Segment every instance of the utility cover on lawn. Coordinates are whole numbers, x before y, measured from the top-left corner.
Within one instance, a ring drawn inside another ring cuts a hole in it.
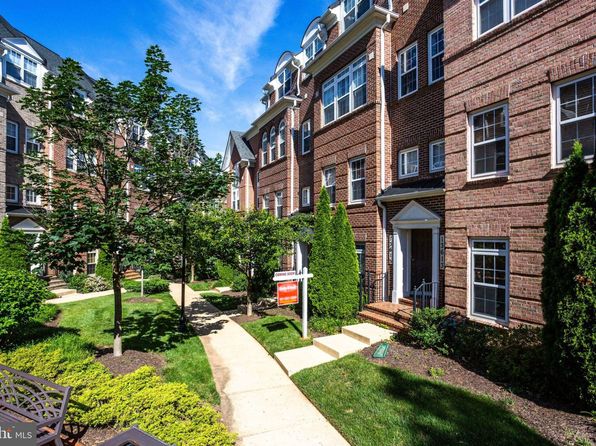
[[[389,344],[384,342],[378,346],[373,355],[372,354],[373,358],[382,359],[386,357],[388,353],[389,348]]]

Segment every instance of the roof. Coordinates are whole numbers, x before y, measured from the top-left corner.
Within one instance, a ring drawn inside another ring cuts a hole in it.
[[[376,197],[377,201],[397,201],[397,200],[413,198],[419,196],[438,195],[444,193],[445,189],[445,183],[444,178],[440,177],[441,178],[435,178],[420,180],[401,186],[393,186],[386,189]]]
[[[255,156],[251,150],[248,146],[243,138],[243,132],[239,131],[231,131],[230,133],[232,137],[240,157],[244,160],[253,161],[255,160]]]
[[[52,73],[57,73],[64,59],[58,54],[24,33],[12,26],[4,17],[0,15],[0,38],[24,38],[44,60],[45,67]],[[81,80],[81,88],[90,93],[93,93],[94,89],[93,90],[94,79],[87,75]]]

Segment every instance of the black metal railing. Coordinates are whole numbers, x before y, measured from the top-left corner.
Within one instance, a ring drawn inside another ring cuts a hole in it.
[[[360,274],[360,311],[366,304],[377,302],[382,302],[384,297],[384,290],[386,283],[387,273],[383,273],[379,274],[374,272],[366,271]]]
[[[415,312],[418,309],[429,308],[437,301],[439,285],[438,282],[427,282],[423,280],[422,284],[415,288],[413,295],[413,308]]]

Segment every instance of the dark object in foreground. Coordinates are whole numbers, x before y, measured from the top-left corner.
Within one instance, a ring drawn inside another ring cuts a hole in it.
[[[163,442],[141,430],[137,426],[133,426],[132,428],[124,432],[101,444],[100,446],[169,446],[168,444]]]
[[[43,445],[53,442],[58,446],[63,444],[60,436],[70,396],[71,388],[60,386],[51,382],[5,366],[0,364],[0,421],[10,423],[30,422],[36,424],[37,437],[36,444]]]

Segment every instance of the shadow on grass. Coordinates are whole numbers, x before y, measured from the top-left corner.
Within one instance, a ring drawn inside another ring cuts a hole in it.
[[[295,330],[301,337],[301,331],[296,325],[295,320],[289,318],[287,319],[263,324],[262,326],[268,330],[269,332],[273,332],[288,329],[286,328],[291,328]]]

